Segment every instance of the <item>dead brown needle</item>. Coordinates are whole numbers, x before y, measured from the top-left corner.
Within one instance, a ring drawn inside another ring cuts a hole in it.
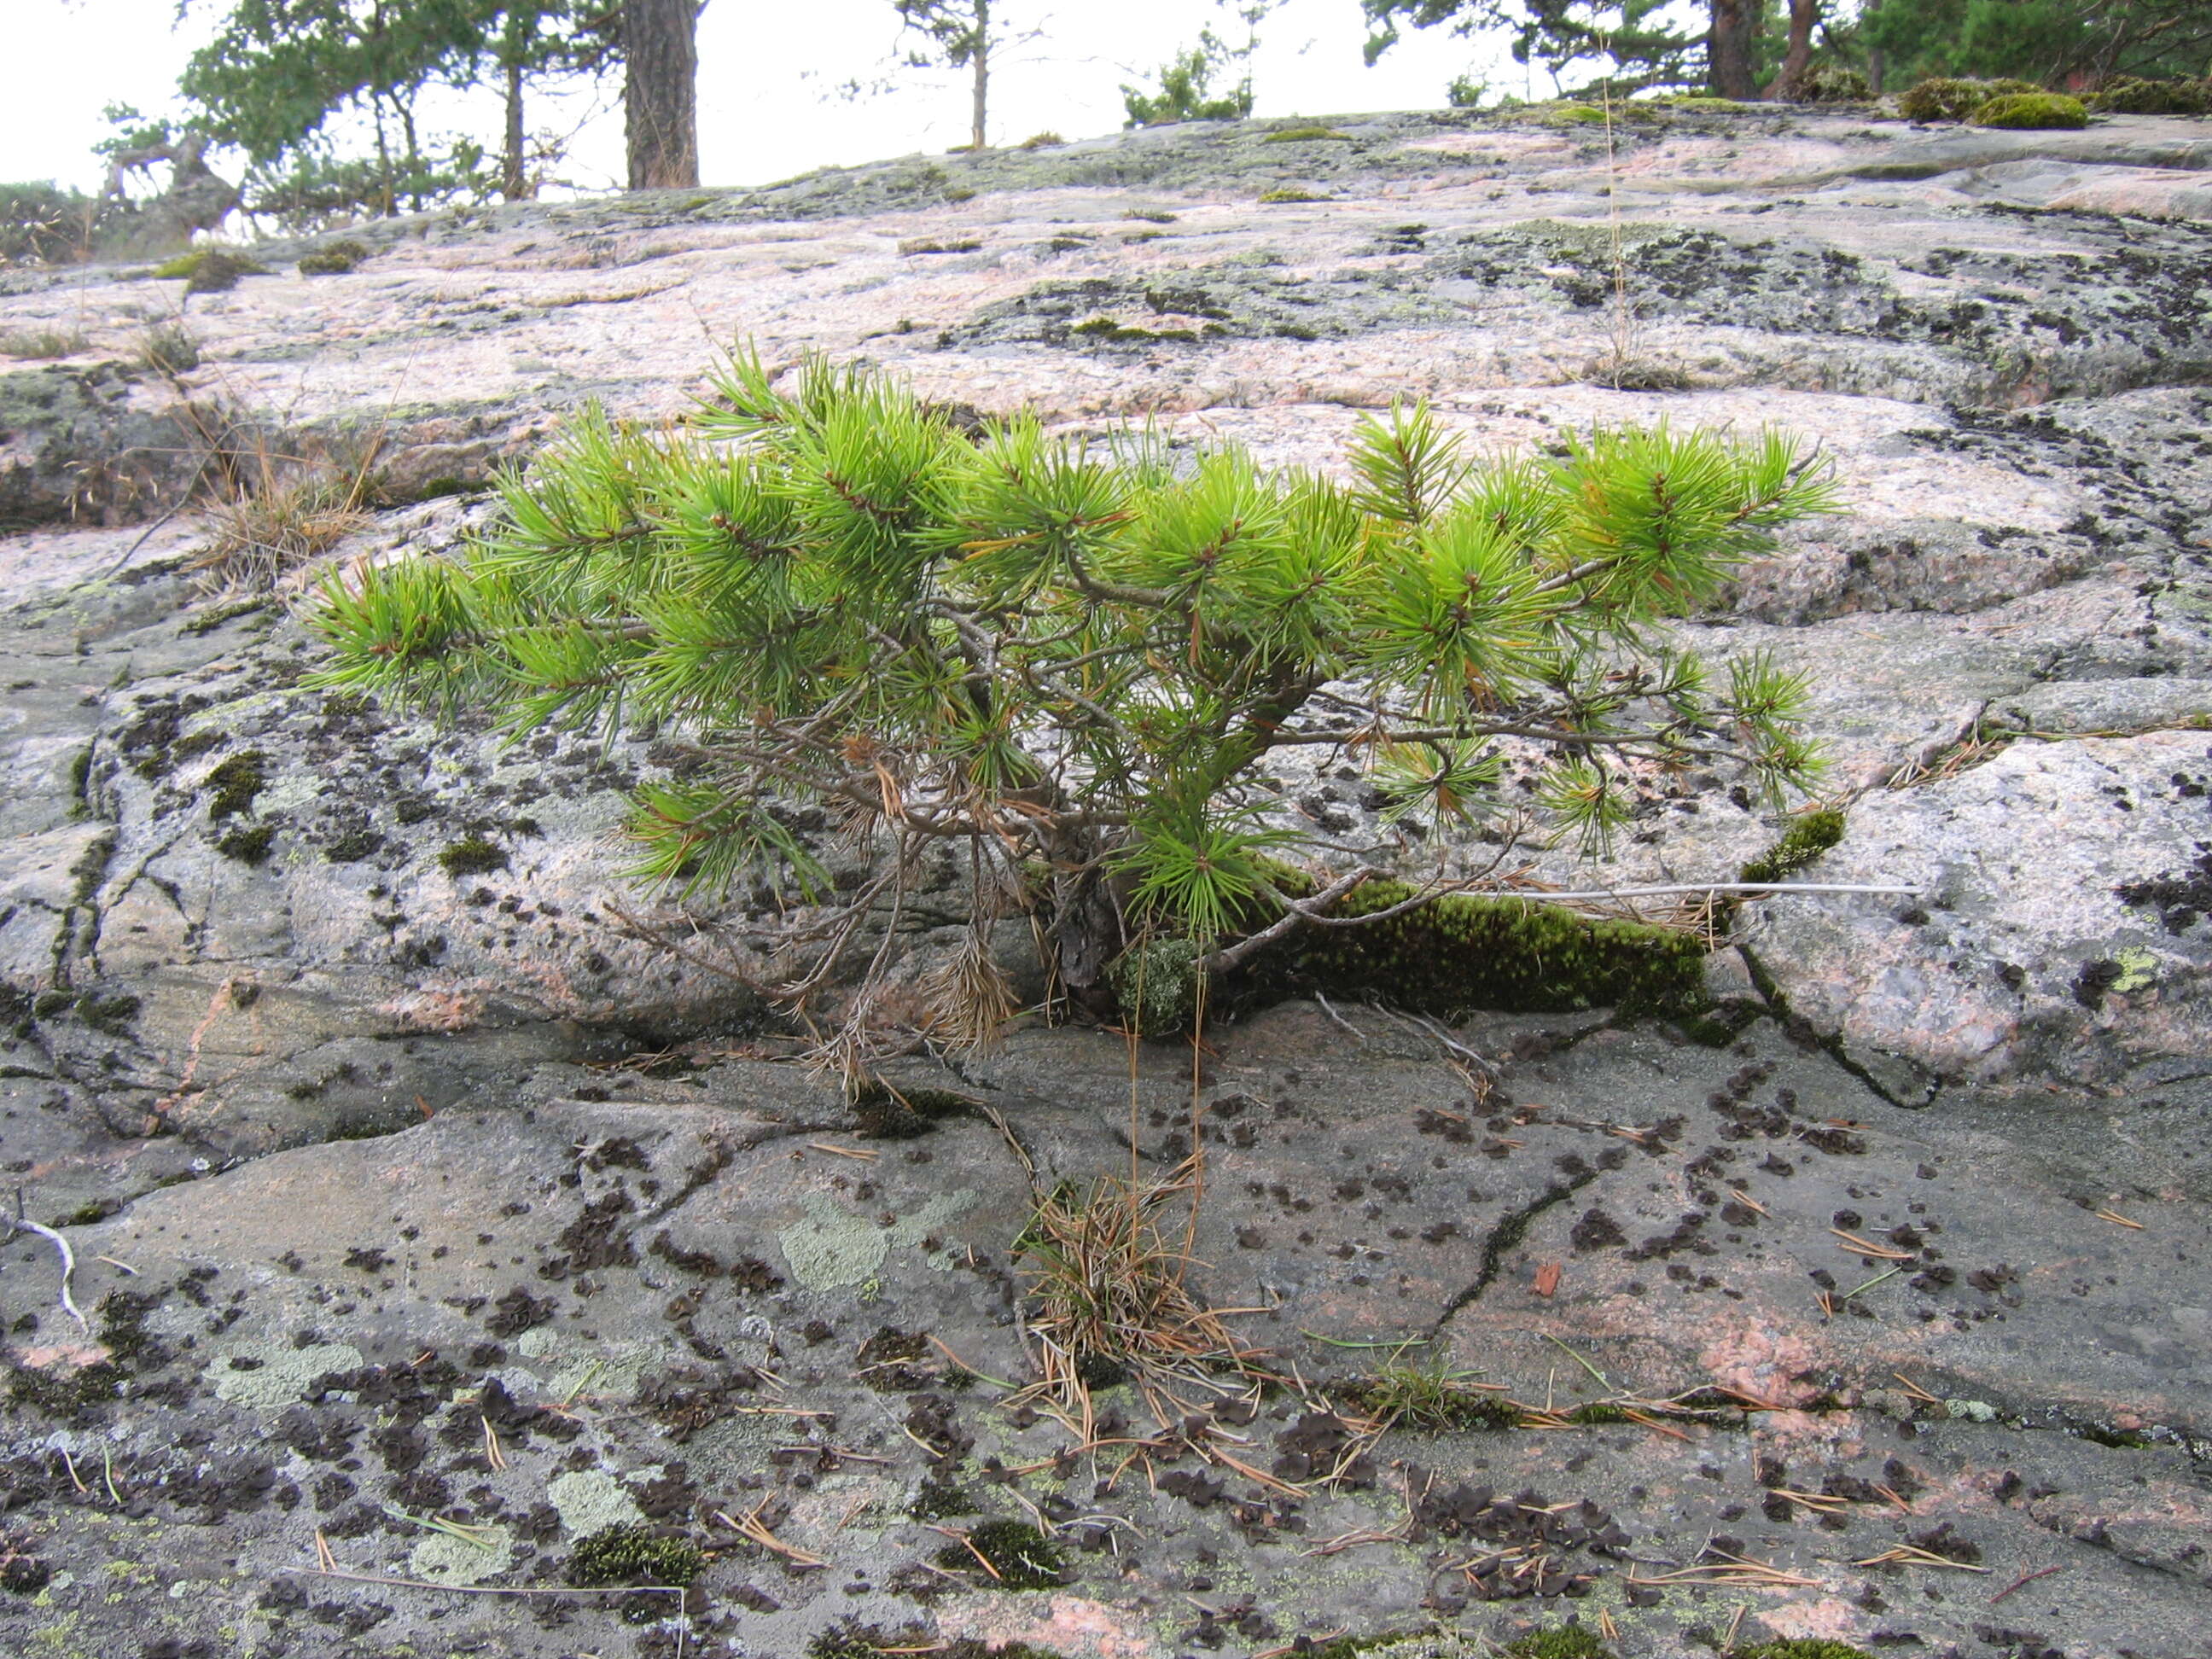
[[[1924,1404],[1938,1406],[1943,1403],[1940,1398],[1917,1385],[1900,1373],[1893,1372],[1893,1376],[1901,1386],[1904,1391],[1911,1398]]]
[[[1730,1195],[1733,1200],[1762,1216],[1771,1218],[1771,1212],[1765,1206],[1746,1193],[1738,1189],[1730,1189]]]
[[[2136,1231],[2144,1231],[2144,1224],[2124,1216],[2109,1208],[2100,1208],[2093,1212],[2097,1218]]]
[[[1871,1259],[1902,1261],[1914,1260],[1912,1253],[1875,1243],[1856,1234],[1839,1228],[1830,1228],[1832,1234],[1842,1240],[1844,1248],[1850,1252]]]
[[[764,1504],[738,1520],[721,1510],[714,1511],[715,1517],[746,1538],[789,1561],[794,1568],[802,1570],[826,1568],[829,1563],[797,1549],[777,1538],[760,1517]]]
[[[495,1429],[489,1423],[488,1418],[479,1415],[483,1431],[487,1461],[490,1468],[495,1471],[504,1470],[507,1467]]]
[[[1003,1582],[1004,1576],[974,1542],[970,1535],[957,1529],[931,1525],[927,1528],[953,1540],[965,1547],[975,1559],[994,1580]]]
[[[855,1149],[823,1142],[811,1141],[806,1144],[810,1149],[860,1161],[873,1161],[881,1155],[878,1151],[872,1149]]]
[[[1988,1573],[1992,1569],[1953,1559],[1913,1545],[1899,1545],[1872,1557],[1854,1562],[1855,1565],[1900,1565],[1938,1567],[1978,1573]]]

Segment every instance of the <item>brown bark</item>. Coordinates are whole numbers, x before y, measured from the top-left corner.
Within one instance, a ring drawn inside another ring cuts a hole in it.
[[[1753,65],[1753,48],[1757,29],[1759,0],[1711,0],[1711,31],[1709,36],[1709,88],[1715,95],[1747,101],[1758,98]]]
[[[696,92],[696,0],[623,0],[621,23],[622,46],[626,67],[625,116],[629,189],[690,187],[698,183]]]
[[[1784,64],[1767,94],[1771,99],[1793,102],[1802,96],[1802,83],[1810,62],[1813,32],[1816,22],[1819,0],[1790,0],[1790,24],[1789,40]]]

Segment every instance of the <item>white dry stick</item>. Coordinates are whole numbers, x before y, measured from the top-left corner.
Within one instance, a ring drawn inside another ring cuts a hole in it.
[[[58,1249],[62,1266],[59,1304],[88,1336],[88,1322],[73,1300],[70,1291],[70,1281],[75,1265],[73,1251],[67,1240],[59,1231],[38,1223],[18,1218],[0,1218],[9,1220],[11,1228],[34,1233],[49,1240]]]
[[[1554,891],[1536,888],[1498,888],[1460,890],[1484,897],[1518,897],[1535,902],[1595,901],[1629,897],[1709,894],[1857,894],[1920,896],[1923,888],[1906,885],[1794,883],[1709,882],[1665,884],[1577,891]]]

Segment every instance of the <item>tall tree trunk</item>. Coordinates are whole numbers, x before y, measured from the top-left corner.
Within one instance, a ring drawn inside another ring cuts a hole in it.
[[[1802,95],[1802,85],[1810,60],[1813,32],[1816,22],[1819,0],[1790,0],[1790,21],[1789,40],[1784,61],[1768,92],[1769,98],[1784,101],[1797,101]]]
[[[1868,48],[1866,73],[1870,94],[1877,99],[1883,95],[1886,65],[1886,51],[1877,44]],[[1868,0],[1863,13],[1863,22],[1870,22],[1880,9],[1881,0]]]
[[[1714,95],[1747,101],[1758,98],[1753,68],[1753,48],[1756,33],[1759,0],[1711,0],[1711,30],[1709,37],[1709,82]]]
[[[629,185],[632,190],[690,186],[698,183],[696,92],[696,0],[623,0],[621,36],[626,67],[625,109]]]
[[[525,199],[529,193],[526,175],[524,151],[525,134],[522,66],[519,61],[508,61],[505,66],[506,88],[506,116],[501,161],[501,191],[503,200],[513,202]]]
[[[422,211],[422,198],[421,191],[422,168],[416,125],[410,103],[401,99],[395,94],[393,101],[401,116],[405,143],[406,162],[410,188],[410,194],[411,210],[417,213]]]
[[[974,0],[975,14],[971,62],[973,81],[971,144],[979,152],[986,147],[989,57],[991,46],[989,0]]]
[[[391,161],[381,95],[373,98],[380,185],[381,216],[396,216],[396,210]]]

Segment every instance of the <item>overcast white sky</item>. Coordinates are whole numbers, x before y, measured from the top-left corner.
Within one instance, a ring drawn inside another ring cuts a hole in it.
[[[957,76],[904,73],[901,91],[855,103],[835,95],[840,83],[882,73],[898,34],[890,0],[710,0],[700,25],[702,173],[706,184],[744,185],[779,179],[819,167],[955,146],[967,138],[966,91]],[[173,111],[176,75],[225,9],[220,0],[198,0],[181,25],[174,0],[4,0],[11,69],[0,105],[0,179],[53,179],[93,189],[101,178],[88,147],[107,131],[100,112],[110,102],[131,103],[149,114]],[[1210,0],[1002,0],[1000,13],[1014,22],[1042,22],[1047,35],[1004,65],[995,81],[992,140],[1009,143],[1048,128],[1073,139],[1121,126],[1121,82],[1142,81],[1219,15]],[[1547,80],[1524,90],[1522,71],[1497,51],[1437,30],[1411,35],[1370,70],[1361,63],[1364,28],[1358,0],[1291,0],[1265,28],[1255,76],[1259,114],[1325,114],[1442,106],[1447,82],[1481,60],[1501,91],[1549,93]],[[618,108],[589,124],[568,171],[580,185],[613,184],[622,162]],[[445,108],[428,125],[470,127],[488,143],[498,131],[498,103],[488,92],[466,106]],[[588,112],[539,104],[531,124],[573,125]]]

